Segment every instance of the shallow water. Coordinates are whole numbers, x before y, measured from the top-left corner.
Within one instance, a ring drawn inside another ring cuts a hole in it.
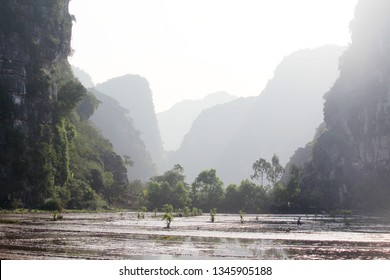
[[[82,259],[390,259],[390,221],[382,218],[374,217],[353,216],[348,218],[347,225],[342,217],[332,218],[325,216],[301,216],[303,223],[300,227],[296,223],[298,215],[246,215],[244,224],[240,223],[239,215],[216,215],[216,223],[211,223],[208,215],[193,217],[174,218],[170,229],[165,228],[165,222],[149,213],[144,219],[138,219],[135,212],[124,213],[65,213],[63,221],[53,221],[50,213],[9,214],[0,214],[0,259],[67,259],[71,258]]]

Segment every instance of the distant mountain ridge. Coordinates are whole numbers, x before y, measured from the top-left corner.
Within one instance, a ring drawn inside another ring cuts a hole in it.
[[[144,143],[140,137],[140,133],[134,127],[132,119],[126,116],[128,111],[120,106],[116,100],[91,88],[90,90],[97,98],[101,103],[90,119],[108,140],[113,144],[113,148],[115,152],[122,156],[129,156],[132,162],[132,166],[127,166],[127,173],[129,180],[133,181],[134,180],[148,181],[153,176],[157,175],[156,166],[153,164],[151,156],[147,150]]]
[[[95,86],[91,76],[85,71],[82,69],[73,65],[71,67],[74,76],[76,76],[83,86],[87,88],[91,88]]]
[[[238,183],[251,175],[253,162],[260,157],[270,160],[274,153],[279,155],[281,162],[285,164],[297,148],[308,142],[313,138],[316,128],[322,121],[323,94],[332,86],[338,75],[338,60],[344,48],[330,45],[312,49],[300,50],[286,57],[276,69],[274,77],[259,96],[250,98],[241,98],[203,111],[194,122],[189,133],[185,137],[179,150],[168,154],[170,165],[177,163],[182,164],[189,180],[193,180],[202,170],[214,167],[225,184]]]
[[[208,95],[201,99],[191,100],[185,100],[176,104],[167,110],[157,114],[158,123],[165,151],[173,151],[179,148],[184,137],[190,130],[192,124],[202,111],[211,107],[221,104],[229,102],[237,98],[237,97],[229,94],[223,91],[219,91]]]
[[[128,74],[120,77],[113,78],[101,84],[96,85],[96,90],[117,100],[120,106],[128,110],[128,116],[133,120],[134,126],[140,133],[140,136],[144,143],[158,169],[161,169],[165,167],[165,163],[164,152],[157,122],[156,114],[154,108],[152,93],[147,80],[139,75],[132,75]]]
[[[117,100],[107,95],[100,92],[91,86],[88,90],[99,100],[100,104],[96,110],[90,118],[93,124],[97,127],[104,137],[112,143],[114,151],[122,156],[129,156],[132,162],[132,166],[127,166],[127,176],[130,181],[139,180],[146,182],[153,176],[157,175],[157,169],[148,150],[147,149],[143,140],[141,139],[140,132],[135,128],[133,120],[129,115],[129,110],[120,106]],[[72,66],[72,71],[85,87],[93,85],[92,79],[88,73],[78,67]]]

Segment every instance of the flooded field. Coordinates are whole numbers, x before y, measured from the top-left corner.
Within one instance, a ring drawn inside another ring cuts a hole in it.
[[[241,225],[239,215],[217,215],[215,223],[211,223],[208,215],[193,217],[176,217],[173,221],[170,229],[165,228],[165,222],[153,214],[147,213],[144,219],[138,219],[135,212],[125,212],[123,213],[64,213],[64,220],[54,221],[51,213],[0,214],[0,259],[155,259],[339,259],[390,259],[390,223],[388,219],[374,217],[352,216],[346,222],[343,217],[332,218],[328,216],[301,215],[302,225],[297,225],[298,215],[245,215],[245,222]]]

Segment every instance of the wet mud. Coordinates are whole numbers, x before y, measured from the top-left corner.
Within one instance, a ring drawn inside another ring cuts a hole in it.
[[[390,221],[383,218],[374,217],[352,216],[346,220],[342,217],[314,216],[301,215],[302,225],[297,225],[298,215],[245,215],[245,222],[241,225],[239,215],[217,215],[215,223],[211,223],[208,215],[193,217],[176,217],[173,221],[170,229],[165,228],[165,222],[158,216],[148,213],[144,219],[138,219],[135,212],[123,213],[65,213],[63,220],[53,221],[51,213],[0,214],[0,259],[180,259],[320,259],[335,260],[354,259],[390,259]]]

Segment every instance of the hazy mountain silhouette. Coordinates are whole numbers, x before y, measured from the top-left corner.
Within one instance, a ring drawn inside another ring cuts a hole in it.
[[[100,102],[98,107],[90,119],[97,128],[101,131],[102,135],[110,141],[113,146],[113,150],[121,156],[129,156],[134,165],[130,166],[127,166],[127,175],[129,180],[137,180],[146,181],[157,173],[157,168],[153,162],[150,154],[147,150],[143,141],[140,136],[140,132],[134,127],[133,121],[129,116],[129,111],[119,105],[118,101],[100,92],[93,88],[89,88],[88,91],[94,94]],[[85,87],[93,85],[92,79],[88,73],[78,67],[72,66],[72,70],[75,75]]]
[[[177,163],[182,164],[190,181],[203,170],[209,168],[215,168],[224,183],[237,183],[251,175],[253,162],[260,157],[270,160],[274,153],[280,156],[281,163],[285,164],[296,149],[312,139],[317,126],[322,122],[323,95],[333,84],[338,75],[338,60],[344,48],[328,45],[314,49],[300,50],[286,57],[276,69],[273,79],[269,81],[266,87],[259,96],[250,98],[242,98],[203,111],[193,124],[190,132],[186,135],[180,148],[177,152],[169,152],[169,161],[171,165]]]
[[[179,148],[184,137],[190,130],[192,124],[202,111],[211,107],[231,101],[238,98],[225,92],[221,91],[219,92],[213,93],[206,96],[202,99],[192,100],[185,100],[176,104],[168,110],[158,113],[157,116],[159,127],[165,151],[173,151]]]
[[[148,151],[147,152],[144,142],[140,139],[140,134],[134,127],[132,119],[127,116],[128,111],[120,106],[116,100],[91,88],[90,90],[97,98],[101,103],[90,119],[102,133],[112,144],[115,152],[122,156],[130,156],[133,165],[127,167],[128,172],[127,173],[129,180],[138,180],[146,181],[156,174],[157,170]]]
[[[94,87],[94,83],[91,76],[85,71],[82,69],[78,67],[72,65],[71,68],[73,73],[83,85],[84,87],[89,88]]]
[[[156,117],[152,96],[148,81],[143,77],[136,75],[125,75],[125,76],[114,78],[96,86],[96,90],[117,100],[121,106],[128,110],[128,115],[133,121],[135,127],[140,133],[140,137],[144,142],[148,151],[149,151],[154,163],[161,169],[164,164],[164,154]]]

